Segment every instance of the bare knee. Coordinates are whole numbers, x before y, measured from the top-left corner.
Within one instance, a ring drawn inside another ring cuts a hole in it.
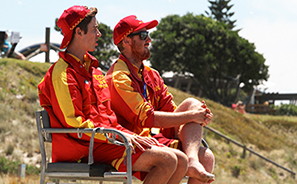
[[[145,171],[149,172],[151,169],[155,168],[164,172],[168,173],[172,172],[172,173],[176,170],[178,162],[178,158],[175,153],[165,148],[155,147],[151,148],[153,149],[147,149],[140,157],[136,162],[133,167],[133,170],[138,171]]]
[[[188,104],[190,107],[195,107],[203,105],[201,104],[203,103],[198,100],[194,98],[188,97],[190,98],[188,98],[185,100]]]
[[[171,170],[175,170],[177,167],[178,163],[178,159],[177,155],[172,152],[168,151],[164,152],[162,155],[162,159],[161,157],[160,162],[159,164],[164,166]]]
[[[178,158],[177,158],[176,154],[172,151],[171,150],[167,150],[166,147],[164,148],[158,148],[161,150],[158,150],[158,154],[157,153],[156,157],[158,156],[158,158],[156,158],[158,161],[162,163],[168,163],[168,164],[170,163],[174,165],[178,164],[177,163]]]
[[[194,98],[188,97],[190,98],[185,99],[178,107],[176,110],[178,113],[178,111],[181,112],[190,110],[195,109],[198,107],[196,106],[200,106],[203,104],[200,101]]]
[[[155,167],[160,169],[159,170],[163,173],[169,173],[173,174],[176,170],[176,169],[180,167],[179,164],[179,160],[178,156],[174,153],[170,151],[166,150],[167,151],[163,150],[161,151],[165,151],[164,152],[158,156],[156,154],[156,157],[159,157],[157,162],[155,163]]]
[[[200,162],[204,167],[206,171],[211,173],[212,172],[213,172],[215,162],[215,158],[213,152],[208,148],[203,148],[199,150],[199,160]]]
[[[144,153],[140,156],[134,164],[132,168],[133,171],[143,171],[148,172],[148,174],[145,179],[144,183],[166,183],[172,178],[173,174],[177,171],[178,163],[178,158],[176,154],[174,152],[163,147],[157,147],[153,146],[152,148],[146,149]]]
[[[175,153],[177,157],[178,161],[178,165],[177,168],[178,166],[177,170],[178,168],[182,173],[182,171],[186,172],[188,168],[188,159],[187,155],[183,152],[179,150],[176,150],[176,153]]]

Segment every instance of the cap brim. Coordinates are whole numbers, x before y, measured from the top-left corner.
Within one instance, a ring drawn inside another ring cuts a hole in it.
[[[69,44],[71,40],[73,33],[73,31],[71,31],[66,35],[65,35],[63,39],[61,44],[60,49],[62,49],[66,48]]]
[[[135,32],[144,28],[146,28],[148,30],[153,28],[157,26],[158,25],[158,21],[156,20],[155,20],[141,24],[141,26],[140,26],[132,32]]]

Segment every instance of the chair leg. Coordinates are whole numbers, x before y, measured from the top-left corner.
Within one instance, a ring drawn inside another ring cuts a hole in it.
[[[41,172],[40,180],[40,184],[45,184],[45,178],[43,173]]]
[[[201,140],[203,145],[205,148],[209,148],[209,147],[206,141],[202,138],[202,140]]]

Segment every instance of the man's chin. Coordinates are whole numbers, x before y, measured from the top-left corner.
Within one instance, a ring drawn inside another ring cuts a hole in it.
[[[150,54],[148,55],[141,56],[143,57],[140,59],[145,60],[146,60],[150,58]]]
[[[151,54],[148,48],[146,48],[147,50],[143,55],[143,59],[141,60],[144,60],[149,59]]]
[[[95,47],[94,49],[90,49],[89,52],[91,52],[95,51]]]

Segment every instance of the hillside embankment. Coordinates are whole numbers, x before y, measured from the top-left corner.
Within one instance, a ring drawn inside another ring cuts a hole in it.
[[[37,86],[51,64],[47,63],[39,63],[5,58],[0,60],[0,124],[0,156],[12,161],[16,160],[26,164],[38,167],[41,161],[35,119],[35,111],[40,109],[38,97]],[[205,100],[207,105],[211,110],[214,115],[213,122],[208,126],[233,139],[245,145],[250,149],[291,170],[297,172],[297,117],[260,115],[250,114],[241,115],[229,108],[216,103],[207,99],[202,99],[188,94],[173,88],[169,87],[169,91],[173,94],[176,104],[188,97],[198,98],[200,100]],[[227,141],[221,137],[207,130],[206,139],[216,158],[214,174],[216,175],[216,179],[215,183],[221,184],[234,183],[296,183],[297,179],[292,179],[290,173],[273,165],[254,155],[247,152],[246,157],[242,158],[243,149],[240,147]],[[0,172],[0,184],[4,176]]]

